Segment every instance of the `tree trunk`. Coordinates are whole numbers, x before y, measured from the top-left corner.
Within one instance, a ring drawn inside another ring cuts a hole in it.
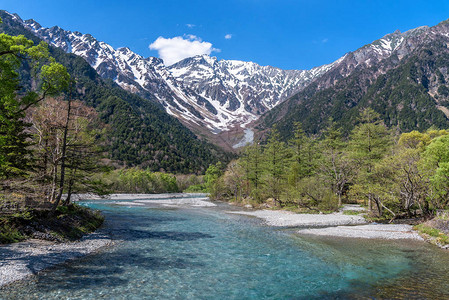
[[[55,211],[61,200],[63,191],[65,176],[65,167],[66,167],[65,163],[67,147],[67,140],[68,130],[70,119],[71,105],[71,101],[70,96],[68,102],[67,117],[64,131],[62,148],[61,167],[60,174],[59,189],[57,197],[55,200],[53,207],[53,211]]]
[[[69,183],[67,194],[67,197],[64,202],[64,206],[65,205],[71,204],[70,203],[72,193],[73,181],[73,179],[71,179],[70,178]]]
[[[57,179],[58,171],[57,164],[56,162],[53,166],[52,175],[52,180],[50,196],[49,201],[52,202],[55,200],[56,194],[56,189]]]

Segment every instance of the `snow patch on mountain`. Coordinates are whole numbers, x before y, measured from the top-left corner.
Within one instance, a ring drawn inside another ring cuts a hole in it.
[[[255,63],[235,60],[219,60],[208,55],[203,55],[187,58],[168,67],[164,65],[162,60],[154,57],[145,58],[126,48],[115,49],[106,43],[96,40],[92,35],[64,30],[59,27],[44,28],[34,20],[22,21],[18,16],[14,15],[25,27],[47,42],[68,52],[81,56],[104,78],[110,78],[123,88],[149,99],[159,101],[165,108],[168,113],[177,117],[185,123],[207,128],[215,133],[239,126],[244,128],[264,113],[307,86],[312,81],[328,71],[342,60],[310,70],[283,70],[269,66],[261,66]]]

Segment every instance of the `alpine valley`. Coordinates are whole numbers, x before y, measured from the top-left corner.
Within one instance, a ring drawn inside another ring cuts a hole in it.
[[[200,137],[204,137],[228,151],[252,141],[254,128],[259,135],[276,124],[284,137],[290,137],[294,123],[300,121],[308,133],[318,133],[330,116],[347,129],[353,125],[361,108],[370,106],[379,113],[388,126],[396,127],[400,130],[425,129],[431,126],[447,127],[449,123],[447,119],[449,90],[446,85],[449,76],[447,68],[449,57],[447,46],[449,42],[449,25],[445,22],[433,27],[424,26],[402,33],[397,31],[345,55],[335,62],[308,70],[283,70],[269,66],[261,66],[255,63],[232,60],[222,60],[206,55],[187,58],[167,67],[161,59],[153,57],[144,58],[127,48],[116,49],[104,42],[99,41],[89,34],[68,31],[56,26],[46,29],[34,20],[22,20],[18,15],[6,13],[13,22],[17,23],[39,38],[67,53],[72,53],[85,59],[101,78],[113,80],[120,87],[145,99],[162,104],[167,113],[177,118]],[[245,128],[250,131],[239,144]]]
[[[55,27],[45,28],[37,22],[0,9],[0,299],[347,299],[449,299],[449,54],[449,20],[435,25],[390,33],[327,64],[307,70],[285,70],[255,63],[194,54],[218,52],[211,43],[185,32],[198,34],[217,45],[228,58],[235,54],[295,65],[307,58],[314,61],[348,46],[348,38],[359,41],[388,27],[434,21],[449,6],[412,3],[400,4],[389,1],[359,1],[356,5],[342,1],[239,1],[224,4],[220,1],[142,1],[138,3],[88,1],[82,2],[11,1],[24,16],[28,12],[71,29],[81,25],[105,37],[103,42],[88,34]],[[146,38],[162,33],[150,46],[162,58],[144,57],[128,48],[111,47],[125,38],[134,45],[146,47]]]
[[[203,173],[211,163],[229,160],[229,154],[204,140],[199,138],[175,118],[167,114],[164,109],[159,103],[142,98],[121,88],[110,80],[101,78],[93,68],[82,57],[72,54],[68,54],[61,49],[50,45],[49,50],[51,56],[59,63],[65,66],[70,74],[76,81],[76,88],[73,92],[73,96],[96,110],[107,130],[101,137],[101,142],[106,144],[107,160],[107,165],[128,167],[137,166],[154,171],[161,171],[177,173]],[[25,28],[19,18],[4,11],[0,11],[1,20],[0,31],[12,35],[23,35],[34,42],[34,44],[39,44],[42,40]],[[21,82],[24,90],[41,83],[35,81],[27,68],[22,68],[20,72]]]
[[[23,21],[18,15],[11,15],[12,18],[44,41],[65,51],[83,57],[97,72],[103,79],[111,79],[124,89],[137,94],[141,97],[161,103],[168,113],[178,118],[184,124],[198,134],[207,136],[228,150],[232,150],[235,136],[239,136],[243,128],[277,105],[304,88],[311,82],[333,68],[339,61],[310,70],[283,70],[269,66],[261,66],[255,63],[232,60],[221,60],[205,55],[188,58],[166,67],[162,60],[154,57],[145,58],[133,52],[128,48],[115,49],[106,43],[97,40],[89,34],[67,31],[57,26],[50,28],[44,28],[34,20]]]

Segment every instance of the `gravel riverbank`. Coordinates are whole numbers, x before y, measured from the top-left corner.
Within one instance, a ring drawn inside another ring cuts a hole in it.
[[[256,210],[254,211],[229,211],[228,213],[238,214],[252,216],[263,219],[268,226],[285,227],[323,227],[345,225],[355,225],[366,224],[368,223],[365,218],[359,215],[344,215],[343,213],[323,214],[299,214],[287,211],[275,210]]]
[[[424,240],[417,232],[413,230],[411,225],[399,224],[368,224],[370,225],[346,226],[341,226],[322,228],[303,229],[298,231],[299,234],[305,234],[325,236],[356,238],[377,239],[395,239],[393,240],[401,239]]]
[[[112,241],[110,237],[103,233],[93,233],[86,236],[77,242],[61,243],[57,244],[52,242],[32,239],[24,242],[0,246],[0,287],[18,280],[21,280],[28,276],[37,274],[39,272],[50,267],[63,263],[69,260],[81,257],[94,252],[103,247],[111,245]]]
[[[230,213],[239,214],[257,217],[263,219],[267,225],[279,227],[295,227],[302,228],[297,232],[301,234],[341,237],[356,238],[379,239],[401,239],[424,240],[417,232],[413,230],[411,225],[397,224],[368,224],[364,217],[359,215],[345,215],[343,211],[331,214],[301,214],[285,211],[264,210],[229,212]],[[360,210],[356,207],[350,207],[350,210]]]
[[[84,194],[75,195],[74,200],[86,200],[84,199],[93,200],[133,200],[131,201],[126,201],[116,202],[116,205],[131,206],[149,206],[154,205],[168,207],[215,207],[217,205],[210,201],[208,195],[203,193],[175,193],[171,194],[112,194],[102,198],[94,195]]]

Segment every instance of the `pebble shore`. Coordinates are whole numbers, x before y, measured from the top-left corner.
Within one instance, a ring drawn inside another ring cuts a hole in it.
[[[323,227],[345,225],[354,225],[367,224],[367,222],[363,216],[357,215],[345,215],[341,213],[325,214],[299,214],[287,211],[273,210],[257,210],[253,211],[229,211],[228,213],[238,214],[252,216],[263,219],[268,226],[283,227],[304,227],[308,228],[313,227]]]
[[[399,224],[368,224],[370,225],[347,226],[342,226],[322,228],[303,229],[298,231],[299,234],[306,234],[326,236],[373,239],[383,239],[394,240],[401,239],[424,240],[417,232],[413,230],[411,225]]]
[[[417,232],[413,230],[411,225],[395,224],[369,224],[363,216],[359,215],[345,215],[342,211],[349,210],[361,210],[354,206],[350,206],[349,209],[343,209],[339,212],[331,214],[299,214],[287,211],[265,210],[227,212],[230,213],[252,216],[263,219],[266,224],[270,226],[281,227],[302,228],[298,230],[299,234],[339,237],[377,239],[401,239],[424,240]]]
[[[86,236],[79,241],[75,242],[63,243],[56,244],[52,242],[32,239],[23,242],[0,246],[0,286],[6,285],[16,281],[21,280],[29,276],[34,275],[43,270],[70,260],[87,255],[112,244],[112,240],[107,234],[101,233],[93,233]]]

